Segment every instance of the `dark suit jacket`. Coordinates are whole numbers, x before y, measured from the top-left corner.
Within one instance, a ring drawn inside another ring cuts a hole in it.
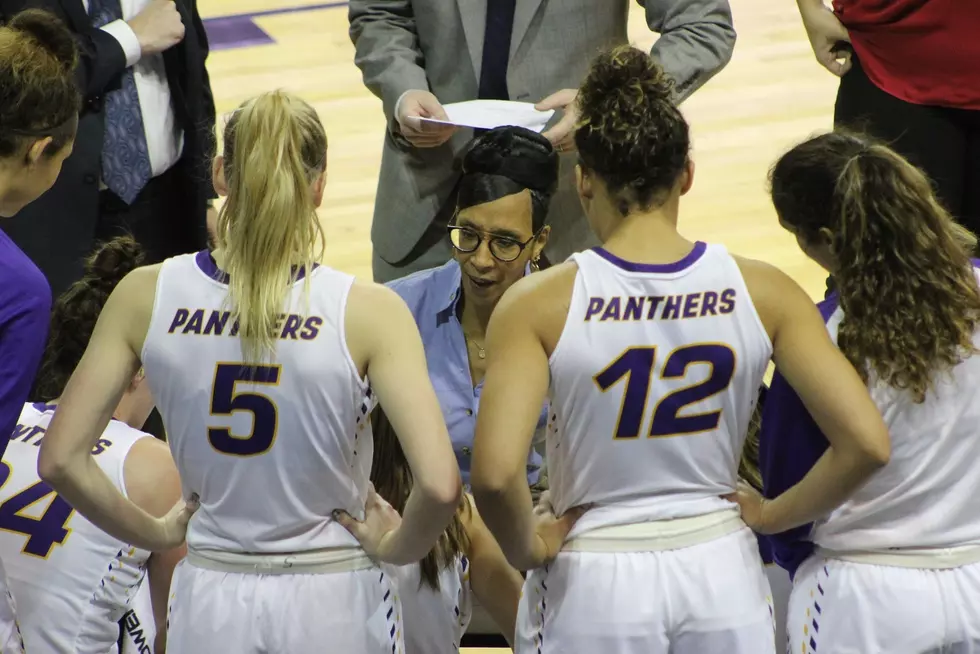
[[[84,99],[74,148],[53,188],[14,217],[3,221],[2,228],[30,256],[46,275],[56,296],[82,275],[82,260],[93,248],[99,210],[99,185],[105,122],[103,94],[118,87],[126,64],[123,49],[113,37],[93,27],[81,0],[0,0],[0,19],[5,21],[24,8],[41,8],[58,15],[76,36],[80,51],[80,61],[76,71],[77,82]],[[197,0],[175,0],[187,30],[182,42],[164,53],[165,66],[177,122],[184,129],[185,141],[182,157],[173,170],[179,177],[187,199],[186,212],[172,217],[176,227],[194,235],[189,248],[204,248],[206,244],[206,206],[209,199],[215,197],[211,180],[211,160],[215,142],[215,109],[205,62],[208,54],[208,41],[197,7]],[[188,222],[178,226],[176,221]]]

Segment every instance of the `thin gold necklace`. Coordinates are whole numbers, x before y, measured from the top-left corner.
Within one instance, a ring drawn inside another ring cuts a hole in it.
[[[478,358],[482,360],[486,358],[486,353],[484,348],[480,345],[464,331],[464,336],[465,340],[474,346],[477,350],[477,354]]]

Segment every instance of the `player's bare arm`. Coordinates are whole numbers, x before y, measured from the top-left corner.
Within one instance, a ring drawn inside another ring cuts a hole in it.
[[[458,467],[438,401],[429,379],[423,347],[415,321],[405,304],[398,295],[386,287],[372,283],[355,282],[349,296],[346,323],[348,345],[355,362],[370,378],[372,387],[394,428],[413,474],[414,486],[404,508],[401,525],[388,533],[378,545],[377,557],[385,561],[397,564],[406,564],[422,559],[447,526],[455,511],[462,491]]]
[[[463,512],[463,523],[469,542],[466,554],[470,566],[469,571],[470,586],[481,606],[485,608],[508,641],[508,645],[514,646],[513,637],[515,633],[518,607],[524,581],[520,573],[509,564],[500,547],[481,518],[472,498],[468,497],[468,510]]]
[[[526,480],[525,462],[542,406],[547,397],[550,375],[547,343],[554,347],[563,326],[576,269],[573,264],[564,264],[520,280],[506,292],[495,309],[487,330],[487,367],[476,429],[471,479],[475,500],[487,525],[496,538],[511,565],[523,571],[538,566],[556,556],[568,532],[582,511],[577,508],[558,518],[534,515],[531,495]]]
[[[140,366],[139,355],[151,314],[158,266],[134,270],[118,286],[107,301],[85,353],[67,386],[41,448],[38,463],[38,474],[75,508],[98,527],[112,536],[137,547],[153,551],[169,550],[183,542],[187,522],[194,508],[179,501],[165,518],[155,518],[122,495],[96,463],[91,452],[112,416],[113,411]]]
[[[773,343],[773,358],[777,367],[797,393],[831,444],[827,452],[798,484],[774,500],[764,502],[745,487],[739,493],[745,519],[755,529],[763,533],[775,533],[808,523],[825,515],[841,504],[877,470],[888,462],[891,450],[888,431],[861,378],[833,342],[820,315],[812,301],[796,283],[778,269],[760,262],[739,259],[739,264],[759,314]]]

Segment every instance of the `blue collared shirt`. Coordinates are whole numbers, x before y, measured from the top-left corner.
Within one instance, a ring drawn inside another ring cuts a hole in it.
[[[469,485],[472,452],[477,414],[483,383],[473,386],[464,332],[457,316],[457,308],[461,293],[461,271],[456,261],[452,260],[437,268],[422,271],[388,283],[389,287],[401,296],[411,310],[421,334],[431,381],[438,397],[456,455],[464,485]],[[527,460],[528,482],[533,485],[537,482],[542,464],[542,456],[532,449]],[[547,423],[547,407],[544,406],[539,420],[538,431]]]

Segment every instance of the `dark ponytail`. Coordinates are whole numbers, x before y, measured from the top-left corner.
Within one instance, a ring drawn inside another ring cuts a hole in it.
[[[130,272],[143,264],[145,257],[143,249],[129,236],[117,238],[102,245],[86,260],[84,276],[58,297],[53,308],[49,336],[32,395],[33,400],[50,401],[60,397],[70,377],[84,354],[100,314],[110,295],[120,281]]]

